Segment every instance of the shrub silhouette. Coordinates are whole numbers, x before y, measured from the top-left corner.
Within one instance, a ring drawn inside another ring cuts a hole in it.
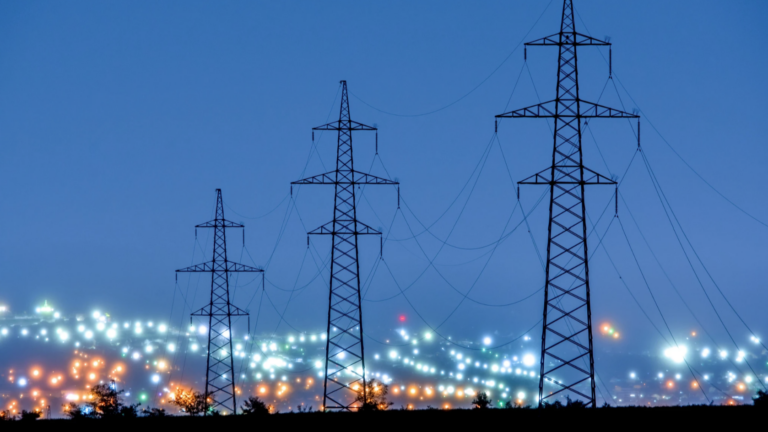
[[[266,415],[270,413],[270,409],[271,407],[267,405],[257,397],[251,395],[244,403],[241,409],[243,415]]]
[[[357,391],[356,402],[362,403],[358,411],[383,411],[390,407],[393,403],[387,401],[386,397],[388,393],[388,386],[375,379],[371,379],[366,384],[364,393],[361,386]]]
[[[551,402],[545,401],[542,405],[544,409],[560,409],[564,407],[564,405],[558,400],[554,401],[556,402]]]
[[[41,415],[39,412],[33,411],[30,412],[25,410],[22,410],[19,420],[22,421],[34,421],[38,419]]]
[[[171,401],[172,404],[178,407],[189,415],[198,415],[206,412],[209,407],[208,399],[204,394],[190,390],[181,389],[175,393]]]
[[[507,401],[504,408],[507,409],[529,409],[532,407],[529,405],[524,405],[516,403],[514,400],[509,400],[511,401]]]
[[[78,405],[72,402],[63,406],[66,415],[71,419],[96,418],[114,418],[123,417],[134,418],[138,416],[138,411],[137,409],[140,404],[130,405],[125,405],[122,401],[122,394],[125,390],[116,390],[114,382],[107,384],[98,384],[91,388],[91,395],[90,401],[83,406]]]
[[[758,390],[757,396],[753,398],[753,402],[754,406],[765,410],[768,410],[768,391]]]
[[[166,417],[167,415],[165,409],[157,408],[149,408],[151,409],[146,409],[142,410],[142,414],[147,417]]]
[[[587,404],[581,400],[571,400],[569,396],[566,396],[567,402],[567,403],[564,407],[568,409],[582,409],[587,407]]]
[[[472,403],[475,407],[475,409],[487,409],[492,405],[492,400],[488,396],[486,392],[479,392],[473,400]]]

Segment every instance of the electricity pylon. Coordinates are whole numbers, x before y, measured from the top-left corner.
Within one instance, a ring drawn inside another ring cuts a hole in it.
[[[215,219],[196,226],[196,228],[214,228],[213,255],[212,261],[177,270],[175,272],[207,272],[212,274],[210,303],[190,315],[208,317],[208,341],[205,395],[209,405],[206,415],[213,410],[218,410],[225,414],[237,414],[236,394],[232,344],[232,330],[231,316],[248,316],[248,312],[242,310],[231,303],[229,293],[229,273],[250,272],[263,274],[263,270],[229,261],[227,257],[226,236],[226,228],[244,228],[244,226],[225,219],[221,189],[216,189],[217,197]]]
[[[614,181],[585,167],[582,160],[582,121],[593,118],[639,118],[635,115],[582,100],[579,96],[577,57],[577,46],[610,46],[609,42],[596,39],[576,32],[572,0],[564,0],[560,32],[525,44],[527,46],[558,46],[559,50],[556,99],[551,101],[497,115],[496,118],[554,118],[554,146],[551,166],[518,183],[550,186],[550,197],[545,295],[540,365],[539,407],[548,399],[567,391],[585,401],[588,406],[595,407],[595,388],[589,274],[584,192],[586,185],[617,185]],[[552,385],[550,391],[545,393],[545,382]],[[581,340],[582,336],[587,338],[586,343]]]
[[[334,214],[333,220],[308,233],[312,235],[332,235],[332,252],[327,333],[323,410],[351,411],[360,407],[355,398],[366,393],[365,363],[358,255],[358,235],[381,235],[378,231],[357,220],[356,213],[356,185],[398,185],[398,182],[353,170],[352,131],[376,131],[376,128],[351,120],[346,80],[341,82],[342,94],[339,120],[312,129],[338,132],[336,170],[290,183],[297,185],[325,184],[335,186]]]

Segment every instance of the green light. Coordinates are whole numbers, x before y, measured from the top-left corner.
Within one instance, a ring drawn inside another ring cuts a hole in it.
[[[608,333],[611,334],[615,333],[614,332],[614,329],[612,328],[610,329],[609,329]]]

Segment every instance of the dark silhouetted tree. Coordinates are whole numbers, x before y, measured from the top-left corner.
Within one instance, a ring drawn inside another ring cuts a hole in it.
[[[90,391],[92,398],[85,404],[90,407],[90,415],[100,418],[108,418],[125,417],[134,418],[139,414],[137,409],[140,404],[128,405],[123,404],[121,396],[124,390],[117,391],[114,382],[110,383],[100,384],[93,386]]]
[[[571,400],[570,397],[566,396],[567,402],[567,404],[563,407],[570,409],[582,409],[587,407],[586,403],[580,400]]]
[[[757,396],[753,398],[753,402],[754,406],[763,409],[768,410],[768,391],[758,390]]]
[[[142,410],[142,414],[147,417],[165,417],[167,414],[165,410],[166,409],[156,408],[149,408],[151,409],[146,409]]]
[[[511,401],[507,401],[504,408],[507,409],[531,409],[530,405],[522,405],[522,403],[519,403],[513,400],[509,400]]]
[[[270,413],[270,407],[267,405],[257,397],[251,395],[244,403],[241,409],[243,415],[266,415]]]
[[[388,409],[393,403],[387,401],[386,397],[388,394],[388,386],[375,379],[371,379],[366,384],[366,390],[364,393],[362,387],[357,389],[357,393],[356,402],[362,403],[358,411],[382,411]]]
[[[67,417],[73,420],[77,420],[95,417],[89,408],[84,407],[72,402],[65,404],[62,406],[64,412]]]
[[[563,408],[563,404],[558,400],[554,401],[556,402],[551,403],[547,401],[546,400],[543,404],[543,408],[546,409],[559,409]]]
[[[177,391],[171,401],[172,404],[180,408],[184,412],[190,415],[197,415],[205,413],[209,406],[207,398],[203,393],[182,389]]]
[[[40,413],[36,411],[30,411],[22,410],[19,420],[22,421],[34,421],[41,417]]]
[[[492,401],[488,396],[486,392],[481,392],[476,394],[475,398],[473,399],[472,403],[475,409],[487,409],[491,407]]]

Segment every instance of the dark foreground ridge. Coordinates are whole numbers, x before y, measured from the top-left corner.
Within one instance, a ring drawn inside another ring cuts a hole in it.
[[[715,425],[726,424],[733,426],[759,425],[765,421],[768,411],[749,405],[736,406],[633,407],[585,409],[525,409],[445,410],[430,409],[424,410],[394,410],[359,413],[324,413],[320,412],[298,413],[284,413],[254,416],[210,416],[206,417],[186,416],[147,417],[107,420],[90,419],[76,420],[61,419],[5,422],[1,425],[3,430],[64,430],[73,428],[79,431],[119,427],[125,427],[144,432],[152,430],[197,430],[202,427],[235,428],[266,428],[273,427],[290,428],[311,428],[315,430],[329,430],[351,422],[358,422],[365,429],[411,430],[417,428],[446,428],[438,430],[454,430],[465,427],[510,428],[552,426],[556,425],[610,428],[660,428],[702,426],[710,428]]]

